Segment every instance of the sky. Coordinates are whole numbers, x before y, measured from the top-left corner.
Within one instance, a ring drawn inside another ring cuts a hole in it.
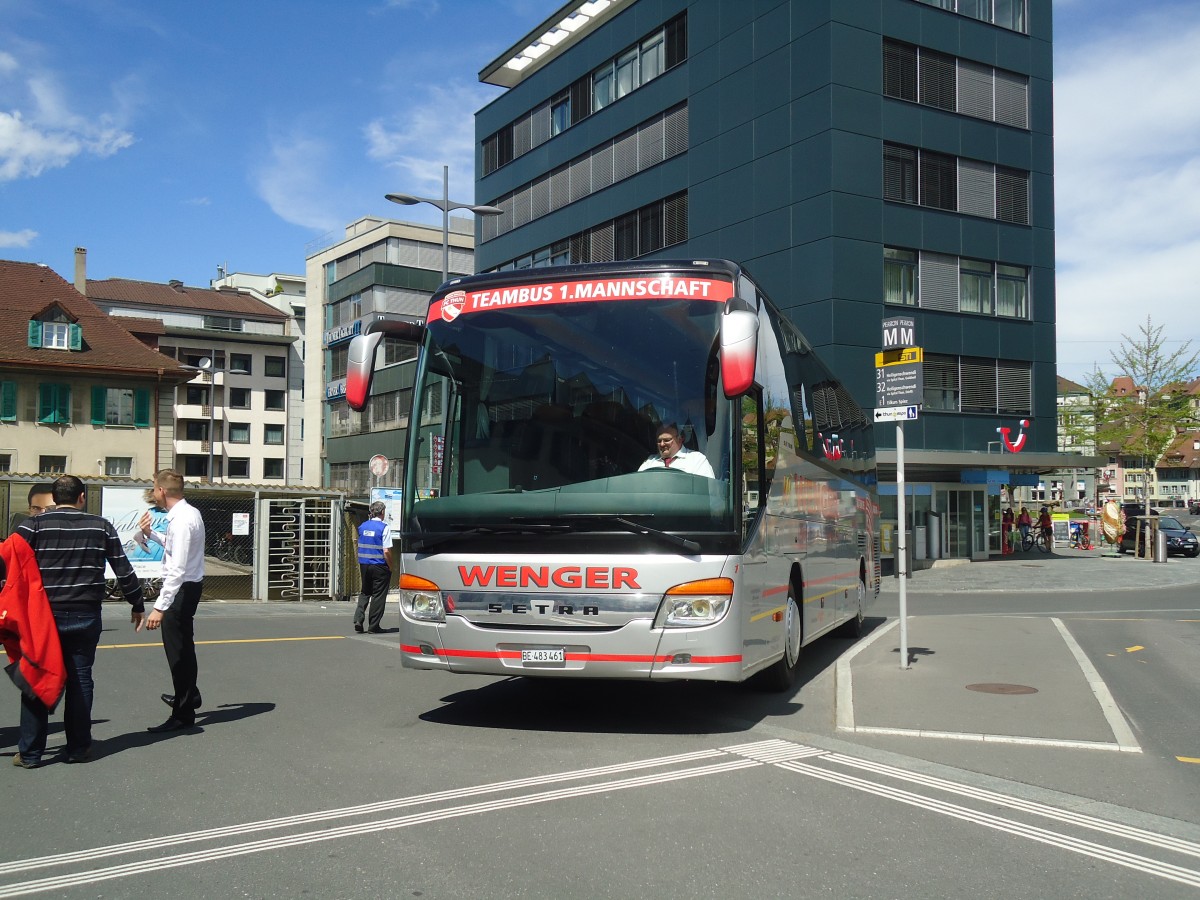
[[[563,4],[558,0],[218,0],[188,3],[143,0],[0,0],[0,258],[44,263],[71,281],[77,245],[88,249],[88,275],[206,286],[222,265],[235,272],[303,274],[305,257],[364,214],[439,224],[441,213],[429,206],[398,207],[382,199],[388,191],[440,197],[443,165],[449,165],[451,200],[473,203],[474,113],[501,92],[478,81],[478,72]],[[1081,382],[1096,368],[1114,374],[1111,354],[1147,323],[1163,328],[1164,351],[1200,347],[1200,4],[1188,0],[1054,0],[1055,46],[1056,260],[1058,373]]]

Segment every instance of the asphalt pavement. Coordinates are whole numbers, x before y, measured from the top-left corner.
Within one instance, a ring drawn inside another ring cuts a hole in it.
[[[902,637],[899,618],[890,617],[839,658],[837,666],[837,728],[847,732],[1070,747],[1132,753],[1142,752],[1131,729],[1098,673],[1061,619],[1046,616],[969,614],[968,595],[983,593],[1130,591],[1132,596],[1153,589],[1200,585],[1200,559],[1173,557],[1161,563],[1099,549],[1084,551],[1061,548],[1045,554],[1037,550],[980,561],[941,560],[913,572],[905,582],[906,594],[919,603],[921,596],[962,594],[964,614],[910,617],[903,638],[910,662],[900,678]],[[884,577],[880,601],[896,602],[900,584],[897,577]]]

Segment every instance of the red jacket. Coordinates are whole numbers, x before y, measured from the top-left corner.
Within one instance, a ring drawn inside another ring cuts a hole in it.
[[[32,549],[20,535],[14,533],[0,544],[0,557],[6,570],[6,580],[0,594],[0,639],[11,662],[6,669],[14,682],[25,694],[36,697],[53,712],[65,688],[66,674],[57,628]]]

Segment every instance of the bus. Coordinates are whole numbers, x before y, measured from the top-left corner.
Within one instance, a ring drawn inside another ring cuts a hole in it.
[[[867,604],[880,588],[873,425],[801,334],[736,262],[710,259],[584,264],[468,276],[450,280],[433,294],[425,319],[382,313],[368,317],[348,350],[346,399],[353,409],[366,406],[381,339],[387,336],[418,344],[399,516],[401,647],[403,667],[480,674],[625,679],[746,681],[779,691],[793,687],[802,646],[836,630],[857,637]],[[663,464],[656,447],[677,434],[689,466]]]

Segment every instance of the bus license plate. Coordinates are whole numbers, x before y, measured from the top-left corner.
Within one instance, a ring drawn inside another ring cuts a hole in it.
[[[525,649],[521,651],[521,660],[523,664],[529,663],[546,664],[561,664],[565,663],[565,651],[561,648],[540,648],[538,649]]]

